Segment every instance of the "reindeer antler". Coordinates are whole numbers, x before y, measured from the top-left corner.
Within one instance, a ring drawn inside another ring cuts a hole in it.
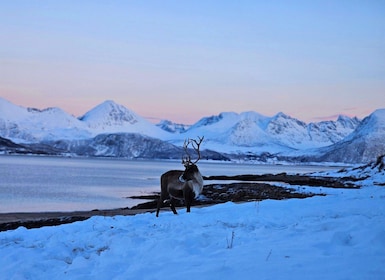
[[[198,141],[194,139],[190,139],[193,147],[196,152],[197,152],[198,156],[197,160],[192,164],[195,164],[200,160],[201,156],[200,150],[200,146],[204,139],[204,136],[200,137],[198,135]]]
[[[188,151],[188,146],[190,142],[190,139],[186,139],[184,142],[184,143],[183,147],[186,154],[186,156],[183,156],[182,154],[182,164],[185,166],[189,166],[187,165],[191,164],[191,157]]]
[[[204,136],[200,137],[198,137],[198,140],[192,139],[190,138],[185,140],[184,143],[183,147],[187,156],[185,157],[182,156],[182,164],[186,166],[190,165],[195,164],[200,160],[201,156],[200,150],[200,146],[204,139]],[[191,161],[191,157],[188,151],[188,145],[191,144],[193,148],[197,153],[198,154],[198,158],[193,162]]]

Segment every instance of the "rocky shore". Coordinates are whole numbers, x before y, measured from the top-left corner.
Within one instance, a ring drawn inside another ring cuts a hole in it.
[[[216,183],[210,184],[206,184],[201,197],[193,203],[195,206],[202,205],[209,205],[228,202],[229,201],[236,202],[259,201],[266,199],[275,199],[280,200],[294,198],[305,198],[317,195],[326,195],[321,193],[303,192],[298,186],[322,187],[341,188],[359,188],[353,183],[355,178],[349,178],[314,177],[303,175],[289,175],[285,173],[277,174],[225,176],[216,176],[204,177],[206,183],[215,180]],[[145,199],[150,201],[145,203],[141,203],[131,208],[126,208],[106,210],[81,211],[71,212],[18,213],[0,213],[0,231],[15,229],[21,226],[28,228],[36,228],[44,226],[52,226],[84,220],[94,216],[134,215],[139,213],[154,212],[159,195],[158,193],[148,195],[129,198]],[[288,186],[283,187],[283,183]],[[167,207],[163,210],[169,210]],[[294,185],[298,187],[290,187]]]

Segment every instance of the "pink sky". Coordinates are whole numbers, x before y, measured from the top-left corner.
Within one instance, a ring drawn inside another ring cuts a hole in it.
[[[349,2],[339,1],[279,1],[273,3],[243,0],[235,5],[232,1],[196,1],[192,3],[170,1],[126,2],[118,4],[96,3],[92,1],[39,3],[21,0],[6,2],[0,12],[0,96],[18,105],[37,108],[58,107],[78,117],[105,100],[112,100],[155,122],[160,119],[168,119],[175,122],[191,124],[203,117],[226,111],[242,112],[255,111],[267,116],[282,112],[307,122],[333,118],[339,114],[362,118],[379,108],[385,108],[385,16],[385,4],[380,1]]]

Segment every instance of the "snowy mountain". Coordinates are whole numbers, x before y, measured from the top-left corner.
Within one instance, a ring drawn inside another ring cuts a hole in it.
[[[307,124],[282,113],[279,113],[268,121],[267,130],[271,136],[272,134],[276,140],[285,145],[298,149],[322,147],[333,144],[341,140],[348,135],[353,132],[360,122],[357,118],[351,118],[344,116],[339,116],[336,121],[324,121],[316,123],[311,123]]]
[[[330,145],[336,143],[354,131],[360,123],[360,121],[357,117],[351,118],[340,115],[336,121],[324,121],[316,123],[310,123],[308,126],[309,134],[312,140],[316,140],[320,142],[325,142],[325,143],[330,141]]]
[[[215,116],[203,118],[195,124],[190,127],[185,133],[180,135],[179,140],[174,142],[180,145],[184,138],[194,138],[198,135],[205,135],[205,147],[211,149],[228,153],[241,153],[252,152],[257,153],[265,151],[273,152],[290,150],[291,147],[283,146],[272,138],[264,129],[269,118],[261,115],[255,112],[246,112],[239,114],[232,112],[225,112]]]
[[[66,140],[79,139],[88,139],[102,133],[137,133],[158,138],[167,138],[168,133],[157,127],[148,121],[137,115],[123,106],[110,101],[106,101],[91,110],[81,117],[77,118],[64,112],[58,108],[49,108],[42,110],[31,108],[24,108],[13,104],[0,97],[0,136],[6,138],[10,139],[17,143],[34,143],[42,141]]]
[[[156,126],[157,126],[163,130],[173,133],[183,133],[187,131],[190,126],[191,125],[180,124],[174,123],[168,120],[163,120],[156,124]]]
[[[93,138],[80,140],[64,140],[43,142],[43,143],[56,151],[60,151],[61,154],[75,154],[79,156],[88,156],[97,157],[101,156],[106,157],[119,157],[135,159],[137,158],[146,159],[175,159],[180,160],[185,153],[184,149],[162,140],[135,133],[114,133],[110,134],[99,134]],[[216,160],[228,161],[230,159],[223,155],[217,152],[205,149],[201,151],[202,158]]]
[[[211,149],[224,151],[228,153],[255,153],[268,152],[272,154],[307,149],[323,147],[336,143],[354,131],[360,122],[357,118],[349,118],[341,115],[336,121],[327,121],[307,124],[283,113],[279,113],[272,117],[267,117],[255,112],[246,112],[239,114],[231,112],[227,112],[214,116],[203,118],[191,127],[184,133],[179,136],[188,137],[196,137],[196,135],[205,135],[205,145]],[[174,143],[179,145],[184,137],[176,137]]]
[[[370,162],[379,156],[385,154],[385,109],[379,109],[364,119],[355,131],[341,141],[335,144],[320,150],[322,156],[318,157],[316,161],[359,163]]]
[[[46,142],[49,145],[68,154],[74,153],[80,156],[97,156],[114,157],[137,158],[154,158],[165,159],[170,158],[170,155],[176,155],[172,158],[180,158],[180,155],[183,154],[182,148],[179,148],[173,145],[157,139],[135,133],[114,133],[110,134],[99,134],[93,138],[74,141],[70,141],[66,140]]]
[[[335,121],[326,121],[308,124],[280,112],[271,118],[255,112],[245,112],[241,113],[227,112],[203,118],[193,125],[187,126],[164,121],[157,125],[150,122],[123,106],[111,101],[106,101],[92,109],[79,118],[70,115],[58,108],[49,108],[42,110],[20,107],[0,98],[0,137],[33,150],[37,147],[40,152],[46,151],[50,154],[65,154],[99,156],[162,158],[175,158],[174,153],[178,150],[177,158],[180,158],[180,150],[186,138],[205,137],[204,148],[211,151],[206,158],[269,161],[269,159],[277,160],[359,162],[369,161],[385,152],[383,143],[384,135],[385,109],[378,110],[361,122],[356,118],[341,116]],[[7,146],[3,144],[2,151],[6,152]]]
[[[162,139],[167,137],[168,133],[152,124],[152,123],[139,116],[127,108],[112,101],[106,101],[91,110],[78,119],[88,127],[88,129],[94,136],[103,133],[137,133]]]
[[[32,151],[28,150],[23,146],[15,143],[8,139],[7,139],[0,137],[0,152],[7,153],[11,152],[12,153],[19,153],[30,152]]]
[[[13,104],[2,98],[0,98],[0,136],[6,138],[10,139],[18,143],[36,143],[40,141],[54,139],[74,139],[91,137],[91,135],[84,124],[75,117],[66,113],[58,108],[49,108],[42,110],[31,108],[24,108]]]

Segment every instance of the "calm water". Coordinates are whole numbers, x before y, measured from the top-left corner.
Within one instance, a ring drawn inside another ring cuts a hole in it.
[[[0,213],[13,212],[62,211],[108,209],[132,206],[142,201],[127,199],[127,197],[139,194],[146,194],[155,191],[159,191],[159,179],[161,174],[170,169],[179,169],[183,167],[178,161],[157,161],[87,158],[68,158],[24,156],[8,156],[2,155],[0,159]],[[285,172],[290,173],[300,173],[333,169],[332,167],[320,166],[294,166],[272,165],[260,165],[225,163],[200,162],[199,167],[202,174],[206,176],[219,175],[229,175],[275,173]]]

